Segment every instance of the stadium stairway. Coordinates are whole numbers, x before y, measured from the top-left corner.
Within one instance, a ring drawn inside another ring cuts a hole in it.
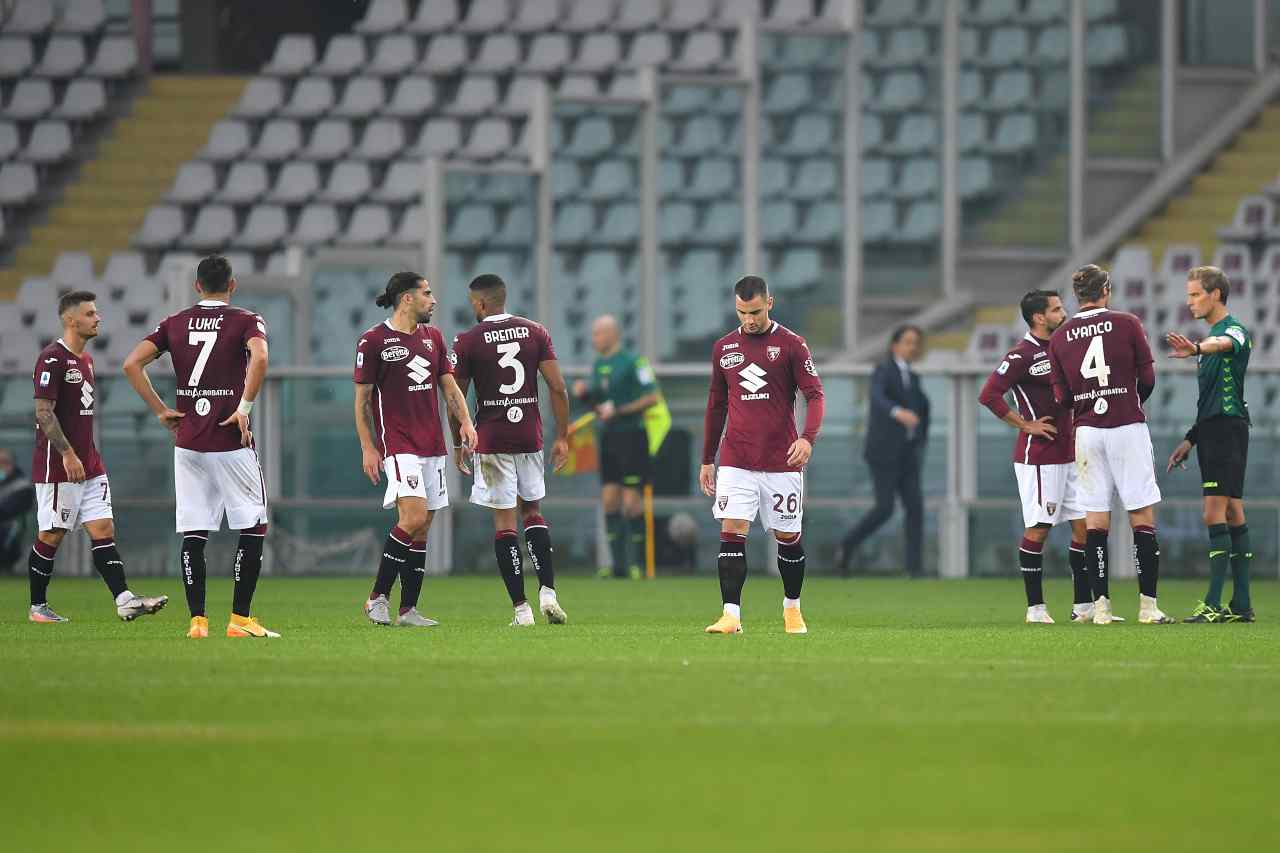
[[[1230,224],[1241,197],[1260,192],[1277,174],[1277,153],[1280,149],[1280,105],[1270,105],[1260,113],[1256,122],[1237,136],[1232,145],[1216,157],[1210,167],[1192,180],[1184,193],[1170,200],[1161,213],[1147,221],[1126,243],[1140,245],[1150,250],[1153,258],[1160,258],[1169,244],[1199,244],[1204,259],[1212,258],[1219,241],[1216,233],[1218,228]]]
[[[90,253],[98,270],[112,252],[127,249],[147,211],[170,188],[179,166],[195,156],[208,137],[211,126],[234,106],[245,85],[245,78],[220,76],[155,76],[134,102],[131,113],[118,120],[98,146],[96,154],[82,166],[78,177],[49,212],[48,221],[32,229],[29,241],[18,249],[12,269],[0,271],[0,299],[12,299],[24,278],[47,275],[59,252],[72,248]]]

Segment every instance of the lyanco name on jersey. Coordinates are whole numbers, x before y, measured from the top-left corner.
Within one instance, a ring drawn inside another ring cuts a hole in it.
[[[188,329],[192,331],[200,331],[219,330],[224,318],[223,314],[209,317],[191,317],[188,321]]]
[[[1077,327],[1069,328],[1066,333],[1066,341],[1073,341],[1083,337],[1088,337],[1099,334],[1108,333],[1114,329],[1111,320],[1088,324]]]
[[[520,339],[530,338],[530,327],[520,326],[516,326],[489,331],[485,331],[483,340],[487,343],[497,343]]]

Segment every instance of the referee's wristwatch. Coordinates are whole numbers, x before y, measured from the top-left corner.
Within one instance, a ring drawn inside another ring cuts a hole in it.
[[[1195,353],[1198,357],[1202,355],[1201,344],[1200,342],[1195,342]]]

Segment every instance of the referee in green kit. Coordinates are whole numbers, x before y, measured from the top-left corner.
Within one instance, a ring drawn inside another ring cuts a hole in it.
[[[620,324],[612,315],[602,315],[592,324],[592,343],[597,352],[590,384],[578,379],[573,388],[575,398],[594,406],[599,426],[602,500],[612,564],[610,572],[614,577],[642,578],[647,548],[643,490],[651,479],[650,447],[644,420],[645,411],[660,401],[654,373],[647,360],[622,347]]]
[[[1249,420],[1245,396],[1245,376],[1252,349],[1251,333],[1226,310],[1231,287],[1227,276],[1217,267],[1203,266],[1190,270],[1186,286],[1188,307],[1194,317],[1210,324],[1209,336],[1197,343],[1180,334],[1170,332],[1166,337],[1174,358],[1198,357],[1198,379],[1199,391],[1196,422],[1170,456],[1167,471],[1183,464],[1194,446],[1198,455],[1203,487],[1203,517],[1209,533],[1210,585],[1204,599],[1185,623],[1234,623],[1255,621],[1249,590],[1249,575],[1252,552],[1243,501],[1249,434]],[[1225,607],[1221,601],[1228,567],[1233,574],[1233,596]]]

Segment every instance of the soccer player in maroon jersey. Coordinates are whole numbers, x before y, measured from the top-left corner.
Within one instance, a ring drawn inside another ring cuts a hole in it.
[[[718,566],[723,605],[722,615],[706,633],[741,634],[741,592],[747,576],[746,540],[752,519],[758,517],[766,531],[772,531],[778,543],[778,568],[784,585],[783,622],[787,634],[808,633],[799,605],[806,560],[801,540],[804,496],[803,471],[819,433],[824,411],[823,387],[805,340],[768,318],[774,302],[762,277],[746,276],[735,284],[735,306],[741,326],[713,345],[711,383],[705,418],[704,450],[699,480],[705,495],[715,498],[713,516],[721,521],[721,543]],[[803,433],[798,436],[793,412],[797,390],[806,398],[807,408]]]
[[[93,359],[86,349],[87,342],[98,335],[100,322],[95,293],[74,290],[60,298],[58,308],[63,327],[62,337],[39,352],[33,372],[36,430],[32,474],[37,496],[38,532],[29,559],[30,605],[28,618],[31,622],[54,623],[70,621],[53,611],[46,600],[56,552],[66,533],[83,525],[90,537],[94,565],[113,595],[118,615],[124,622],[159,611],[168,601],[167,596],[140,597],[128,589],[124,566],[114,540],[114,526],[108,477],[92,434],[98,391]]]
[[[1075,588],[1072,622],[1091,621],[1093,603],[1084,554],[1086,534],[1085,511],[1077,504],[1072,413],[1068,407],[1058,405],[1053,396],[1050,362],[1047,347],[1051,334],[1066,320],[1066,313],[1057,291],[1036,290],[1025,294],[1019,306],[1029,332],[1002,360],[983,387],[978,400],[998,418],[1018,430],[1012,459],[1023,508],[1024,530],[1018,553],[1027,599],[1026,623],[1053,624],[1043,597],[1042,573],[1043,547],[1052,526],[1066,521],[1071,525],[1072,535],[1069,557]],[[1011,392],[1017,408],[1011,408],[1004,399]]]
[[[1174,621],[1157,607],[1159,552],[1155,527],[1155,505],[1162,499],[1155,477],[1153,450],[1142,405],[1155,387],[1154,361],[1143,326],[1135,315],[1110,310],[1111,286],[1108,272],[1091,263],[1074,272],[1072,282],[1081,310],[1055,330],[1048,347],[1055,400],[1073,408],[1079,504],[1086,510],[1086,555],[1094,600],[1093,623],[1101,626],[1113,622],[1107,567],[1108,536],[1112,495],[1118,492],[1133,529],[1135,560],[1139,576],[1139,622],[1143,624],[1168,624]]]
[[[260,573],[268,518],[265,484],[250,427],[249,415],[267,374],[268,348],[265,323],[258,314],[228,304],[238,287],[229,262],[221,256],[208,256],[199,263],[194,288],[201,298],[196,304],[165,319],[135,347],[123,366],[127,379],[160,421],[175,431],[174,468],[177,530],[182,536],[181,554],[185,592],[192,619],[187,636],[200,639],[209,636],[205,605],[206,568],[204,550],[210,531],[219,529],[225,516],[229,528],[240,532],[234,563],[233,603],[226,633],[228,637],[274,638],[280,635],[261,626],[249,611]],[[176,374],[176,411],[165,405],[150,382],[145,367],[168,351]]]
[[[474,480],[471,502],[494,510],[496,560],[515,611],[511,626],[533,626],[534,614],[525,596],[521,554],[516,529],[517,512],[523,522],[526,544],[540,584],[539,608],[550,624],[564,624],[568,619],[556,596],[549,525],[539,510],[545,493],[542,428],[537,377],[540,373],[548,388],[556,429],[552,452],[552,466],[558,470],[566,463],[569,408],[567,390],[550,336],[541,324],[505,312],[506,285],[498,275],[487,274],[476,277],[469,285],[469,295],[478,325],[454,338],[452,354],[457,382],[465,397],[469,384],[475,385],[478,408],[476,417],[478,444],[474,460]],[[460,469],[471,472],[458,445],[459,421],[450,409],[450,420]]]
[[[435,512],[449,505],[445,474],[447,457],[438,406],[437,389],[443,390],[447,406],[460,422],[461,450],[468,452],[475,447],[476,438],[463,396],[454,379],[447,348],[439,329],[427,325],[437,302],[426,279],[412,271],[393,274],[375,304],[393,310],[390,318],[364,332],[357,343],[354,374],[356,428],[361,447],[363,471],[376,486],[384,470],[388,481],[382,505],[386,510],[396,506],[398,517],[385,542],[373,589],[365,606],[366,615],[374,624],[391,625],[388,597],[398,573],[401,580],[401,599],[396,625],[427,628],[439,623],[417,612],[417,605],[425,575],[426,538]]]

